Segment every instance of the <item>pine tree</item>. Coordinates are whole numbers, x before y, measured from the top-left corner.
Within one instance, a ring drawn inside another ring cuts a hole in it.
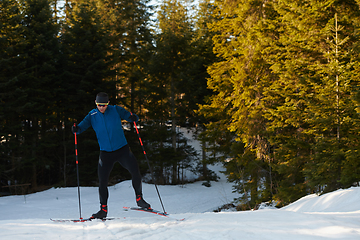
[[[306,194],[306,190],[305,177],[302,170],[311,153],[310,140],[305,133],[307,126],[305,121],[307,105],[313,95],[313,91],[310,84],[306,79],[315,73],[308,68],[309,62],[313,62],[316,57],[316,51],[310,52],[315,46],[315,41],[310,41],[315,34],[306,27],[313,28],[312,24],[307,22],[308,18],[302,22],[298,19],[303,19],[301,13],[302,8],[308,9],[307,3],[291,2],[282,2],[274,5],[278,17],[269,23],[269,27],[274,28],[274,38],[269,47],[265,49],[266,59],[271,66],[271,70],[277,77],[271,84],[266,91],[264,101],[267,103],[265,116],[268,120],[267,127],[269,134],[269,140],[273,148],[274,163],[273,169],[277,174],[275,179],[278,186],[277,193],[275,199],[282,203],[288,203]],[[290,11],[287,4],[291,5],[294,10]],[[311,43],[306,47],[307,41]],[[303,74],[301,69],[306,69]]]
[[[345,153],[345,159],[342,163],[341,182],[344,186],[350,186],[352,185],[359,186],[360,172],[360,162],[358,161],[359,157],[358,156],[359,152],[358,148],[359,142],[355,135],[351,136],[350,134],[349,139],[353,144]],[[352,106],[355,108],[356,114],[353,115],[352,118],[357,121],[359,117],[357,117],[360,112],[359,106],[360,100],[360,77],[359,79],[360,68],[358,56],[354,55],[351,60],[353,64],[353,68],[349,77],[350,79],[350,85],[352,89],[351,94],[351,99],[353,102]],[[353,47],[356,51],[354,52],[359,52],[358,43],[355,43]],[[356,126],[352,126],[350,129],[351,132],[356,131],[358,124]]]
[[[358,146],[359,137],[358,130],[359,121],[356,116],[355,109],[351,101],[352,89],[350,88],[351,72],[353,63],[350,61],[352,53],[348,50],[355,39],[350,39],[350,35],[353,31],[353,26],[349,25],[344,15],[351,15],[342,11],[335,11],[334,17],[329,19],[326,29],[327,38],[326,41],[327,47],[322,54],[328,59],[324,64],[319,64],[318,71],[321,80],[318,85],[315,85],[317,104],[309,106],[313,109],[315,118],[310,121],[313,133],[316,139],[314,146],[313,160],[305,170],[308,174],[309,181],[312,186],[317,186],[326,187],[324,191],[331,191],[339,188],[343,186],[341,183],[342,167],[347,166],[344,163],[351,150],[353,158],[357,155],[354,151]],[[341,25],[342,22],[346,25]]]
[[[21,163],[20,158],[21,154],[18,152],[20,144],[20,137],[22,130],[21,121],[18,113],[14,110],[21,106],[18,99],[22,92],[18,87],[19,80],[17,77],[19,73],[19,70],[24,63],[23,56],[18,55],[23,52],[24,44],[24,40],[23,35],[24,29],[21,23],[23,17],[20,4],[16,0],[12,1],[0,1],[0,64],[2,68],[0,75],[0,134],[1,138],[0,149],[1,158],[0,165],[0,170],[1,180],[8,180],[13,184],[14,180],[18,179],[15,173],[15,169],[19,167]]]
[[[102,7],[102,2],[93,0],[95,1],[78,1],[68,2],[66,16],[61,37],[63,58],[62,63],[63,72],[60,77],[60,84],[65,87],[58,95],[64,102],[60,103],[63,107],[63,114],[66,132],[65,141],[67,138],[67,134],[71,134],[69,138],[73,146],[73,136],[71,133],[70,128],[73,123],[79,123],[86,115],[89,111],[95,107],[95,97],[98,92],[108,92],[111,103],[116,103],[116,89],[114,79],[115,71],[110,68],[113,59],[109,58],[110,46],[110,40],[109,33],[105,27],[106,22],[103,22]],[[96,170],[98,158],[98,146],[95,135],[93,131],[87,131],[79,136],[79,149],[82,149],[83,154],[79,155],[79,161],[86,161],[90,163],[82,168],[81,167],[82,180],[84,184],[93,181],[96,177]],[[74,170],[68,181],[75,184],[76,176]],[[75,169],[73,164],[71,169]]]
[[[51,162],[47,161],[47,154],[52,151],[49,148],[52,144],[48,137],[53,129],[53,104],[54,100],[51,93],[54,88],[52,80],[56,74],[56,70],[59,45],[57,39],[58,27],[53,18],[49,2],[45,0],[39,1],[24,1],[19,8],[22,14],[21,19],[11,18],[10,22],[16,20],[15,25],[9,24],[14,27],[14,33],[8,35],[9,42],[13,52],[11,56],[13,67],[16,67],[16,72],[12,70],[11,74],[7,75],[8,78],[6,102],[13,100],[11,108],[13,113],[9,115],[8,122],[9,130],[8,134],[18,139],[17,146],[17,159],[21,161],[21,166],[16,166],[16,181],[24,183],[31,181],[33,190],[37,188],[37,184],[45,181],[45,174],[39,174],[39,172],[48,173],[51,166]],[[15,5],[13,5],[12,11],[17,11]],[[17,129],[15,132],[11,129]]]
[[[150,32],[150,9],[152,8],[147,6],[149,2],[148,0],[134,0],[132,1],[110,1],[107,5],[105,1],[105,8],[110,13],[103,13],[110,17],[107,20],[107,26],[111,36],[110,42],[111,46],[111,50],[110,54],[113,59],[113,69],[116,70],[116,80],[118,92],[118,102],[124,105],[137,114],[141,115],[143,93],[141,87],[146,76],[149,56],[149,51],[151,48],[152,36]]]
[[[217,34],[213,37],[215,54],[221,59],[208,68],[211,77],[208,81],[208,86],[216,93],[211,98],[211,103],[203,105],[201,111],[210,117],[218,119],[216,123],[212,123],[207,126],[207,131],[217,131],[224,128],[224,132],[233,132],[231,139],[227,140],[238,146],[237,140],[245,144],[243,153],[231,153],[226,157],[230,157],[234,163],[227,166],[240,166],[245,172],[242,182],[246,182],[247,188],[251,190],[250,196],[252,205],[269,198],[271,184],[266,182],[264,191],[259,191],[259,186],[264,185],[260,180],[265,179],[270,182],[269,166],[270,156],[265,126],[263,94],[265,88],[269,85],[272,75],[264,59],[262,51],[268,44],[264,35],[263,23],[272,16],[273,11],[270,3],[260,3],[256,1],[231,1],[227,2],[215,1],[217,8],[215,12],[217,21],[211,25],[211,30]],[[228,168],[230,175],[237,172],[239,168],[235,167],[232,171]],[[242,192],[246,190],[242,187],[238,189]]]
[[[96,1],[77,1],[72,3],[67,14],[67,19],[65,32],[62,37],[63,50],[67,58],[66,62],[64,78],[71,78],[72,86],[72,92],[68,93],[75,102],[80,102],[75,99],[81,99],[81,102],[88,102],[87,106],[94,106],[93,102],[97,93],[101,91],[107,92],[110,96],[115,98],[114,81],[103,81],[114,73],[109,69],[109,63],[107,59],[109,39],[108,34],[101,23],[101,19],[99,8],[102,6]],[[88,112],[87,108],[77,112],[82,115]]]
[[[251,204],[273,197],[281,204],[291,202],[310,192],[327,186],[327,190],[335,189],[340,186],[340,181],[349,183],[356,174],[349,178],[344,177],[342,170],[354,165],[353,159],[357,157],[357,118],[350,100],[355,94],[350,86],[356,86],[355,75],[353,70],[356,38],[353,34],[357,20],[349,21],[358,18],[355,1],[294,1],[285,1],[260,3],[256,1],[230,1],[224,3],[216,1],[218,21],[210,28],[217,33],[214,38],[215,53],[222,59],[209,68],[210,78],[207,85],[215,92],[208,104],[202,105],[201,112],[214,120],[207,127],[207,136],[216,136],[219,129],[227,130],[234,133],[233,138],[228,138],[225,144],[232,140],[234,147],[228,156],[231,160],[227,164],[227,171],[231,179],[237,183],[237,189],[243,193],[251,191]],[[345,28],[333,27],[335,12],[339,18],[339,23]],[[240,153],[234,149],[241,143],[245,144]]]
[[[188,69],[188,78],[185,79],[185,84],[180,85],[182,89],[181,91],[185,93],[182,98],[179,113],[181,122],[185,122],[182,124],[189,127],[196,127],[196,133],[202,133],[205,129],[205,124],[209,122],[200,114],[198,113],[199,105],[204,104],[206,99],[213,93],[207,86],[207,80],[210,76],[207,71],[207,68],[216,61],[216,57],[213,51],[213,45],[212,38],[215,34],[210,31],[208,25],[214,22],[213,12],[215,8],[209,1],[205,0],[204,1],[200,1],[195,19],[196,19],[194,27],[194,35],[191,47],[191,64]],[[213,178],[211,175],[207,165],[213,163],[214,158],[207,158],[206,152],[207,144],[206,137],[198,136],[198,138],[202,144],[202,157],[198,167],[203,179],[208,182]]]
[[[186,76],[187,68],[189,63],[190,47],[192,36],[192,25],[189,19],[188,11],[184,2],[180,1],[166,1],[161,5],[161,9],[158,14],[159,24],[159,33],[156,38],[156,53],[153,57],[151,67],[152,76],[148,83],[150,88],[156,88],[155,94],[150,95],[148,104],[152,104],[149,116],[162,122],[160,124],[164,125],[165,120],[171,119],[171,144],[174,152],[177,152],[177,138],[176,127],[179,115],[178,110],[178,105],[180,101],[182,92],[179,92]],[[172,161],[172,183],[177,183],[177,173],[178,161]]]
[[[340,33],[339,28],[334,28],[334,15],[338,13],[347,16],[356,16],[354,9],[354,2],[345,3],[306,1],[297,2],[291,1],[283,1],[273,5],[280,17],[274,24],[277,38],[266,51],[268,61],[271,65],[271,69],[279,77],[268,89],[264,100],[269,103],[266,116],[269,121],[267,126],[270,131],[270,141],[274,148],[275,170],[279,173],[278,177],[279,189],[277,198],[288,203],[311,191],[321,190],[327,185],[327,190],[338,189],[341,172],[341,166],[349,145],[346,132],[354,127],[357,120],[353,118],[354,110],[348,99],[351,94],[347,81],[352,65],[348,64],[350,57],[347,51],[351,45],[347,38],[354,29],[347,17],[342,17],[342,22],[346,24],[346,30],[337,37],[333,37]],[[340,131],[344,134],[342,138]]]

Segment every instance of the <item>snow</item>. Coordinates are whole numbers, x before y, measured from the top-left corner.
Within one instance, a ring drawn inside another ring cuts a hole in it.
[[[360,186],[337,191],[319,196],[314,194],[305,197],[281,209],[270,207],[254,211],[244,211],[240,212],[230,211],[216,213],[212,211],[240,196],[236,193],[232,193],[232,183],[228,183],[225,176],[220,173],[221,166],[215,166],[211,169],[216,172],[221,179],[217,182],[211,182],[211,187],[204,187],[201,181],[181,186],[158,186],[159,191],[166,211],[178,219],[186,217],[184,221],[178,221],[148,213],[132,211],[124,211],[123,206],[136,206],[134,192],[130,181],[125,181],[109,188],[108,217],[118,217],[119,219],[104,222],[99,220],[88,222],[78,223],[68,222],[62,223],[50,221],[50,218],[59,219],[80,219],[77,187],[73,188],[53,188],[42,192],[21,196],[14,196],[0,197],[0,236],[2,240],[35,239],[94,239],[159,240],[200,240],[204,239],[225,240],[235,239],[248,240],[278,240],[347,239],[360,240]],[[88,217],[99,210],[98,187],[80,187],[82,218]],[[144,198],[157,210],[163,210],[154,185],[148,184],[143,184]],[[201,147],[193,140],[192,144],[198,151]]]
[[[200,182],[178,186],[158,186],[166,211],[176,218],[187,218],[183,221],[177,221],[173,219],[142,212],[130,211],[125,211],[122,206],[135,206],[135,197],[130,181],[125,181],[109,188],[110,195],[109,202],[109,217],[120,217],[121,219],[103,222],[99,220],[81,223],[58,223],[50,221],[50,218],[63,219],[79,219],[77,188],[53,188],[45,191],[24,196],[9,196],[0,198],[0,225],[1,239],[96,239],[181,239],[285,239],[299,240],[310,239],[360,239],[360,188],[356,187],[337,191],[320,196],[314,195],[307,196],[281,209],[270,208],[253,211],[215,213],[214,210],[238,197],[237,193],[232,193],[231,183],[227,183],[225,178],[222,174],[219,182],[212,182],[212,187],[206,187]],[[98,210],[98,189],[94,187],[81,187],[81,202],[82,216],[87,217]],[[154,185],[143,184],[144,198],[151,203],[154,209],[162,210]]]

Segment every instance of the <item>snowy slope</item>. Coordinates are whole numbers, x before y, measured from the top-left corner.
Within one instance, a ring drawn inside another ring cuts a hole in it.
[[[314,194],[304,197],[292,204],[283,208],[284,209],[289,211],[302,212],[350,212],[360,210],[360,192],[359,188],[351,188],[344,190],[340,190],[327,194],[320,196]]]

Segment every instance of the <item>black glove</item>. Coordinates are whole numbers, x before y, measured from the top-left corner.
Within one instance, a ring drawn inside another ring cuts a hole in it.
[[[135,114],[131,114],[133,115],[130,115],[129,120],[130,118],[131,122],[136,122],[138,119],[136,115]]]
[[[74,125],[71,127],[71,131],[74,133],[76,133],[79,129],[77,125]]]

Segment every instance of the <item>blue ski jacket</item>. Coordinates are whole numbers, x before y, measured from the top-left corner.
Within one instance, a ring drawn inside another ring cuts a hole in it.
[[[87,115],[78,125],[78,131],[75,133],[79,134],[85,131],[91,126],[96,133],[97,138],[101,151],[105,151],[110,152],[117,150],[128,144],[124,134],[121,121],[123,119],[132,122],[129,118],[132,114],[120,106],[114,105],[108,105],[106,110],[103,114],[96,108],[90,111]],[[137,118],[136,122],[139,120],[138,115],[134,114]]]

